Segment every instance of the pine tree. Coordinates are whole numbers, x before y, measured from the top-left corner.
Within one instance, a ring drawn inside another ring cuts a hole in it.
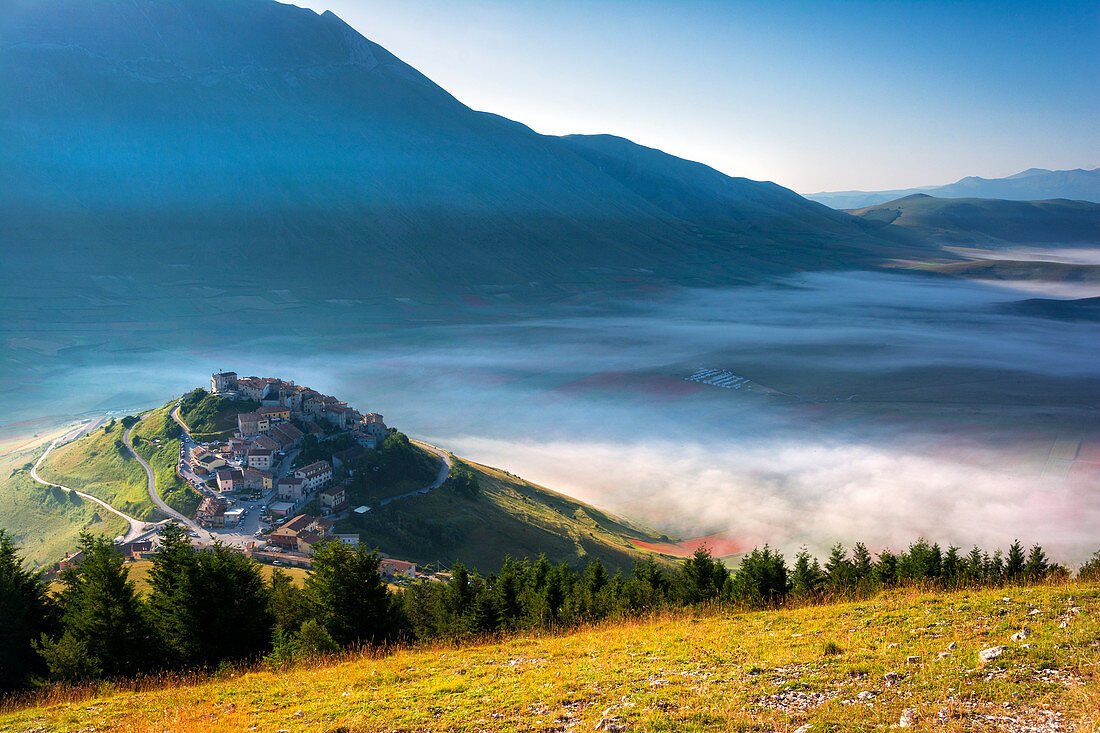
[[[968,582],[973,583],[983,581],[986,577],[986,559],[979,548],[975,545],[968,555],[965,561],[965,577]]]
[[[626,592],[629,596],[629,604],[634,611],[652,610],[665,605],[668,601],[668,597],[670,590],[670,582],[665,572],[655,561],[652,557],[647,557],[635,565],[632,571],[630,580],[627,584]]]
[[[941,582],[947,587],[955,586],[962,582],[964,574],[964,562],[959,555],[959,548],[952,545],[948,549],[947,553],[944,555],[940,574]]]
[[[678,585],[679,594],[683,603],[690,605],[718,598],[719,594],[729,577],[727,570],[720,562],[712,558],[709,548],[702,546],[696,550],[692,557],[687,559],[681,568]]]
[[[872,558],[865,545],[861,542],[857,542],[853,549],[851,564],[852,573],[857,584],[861,584],[870,579],[873,566]]]
[[[508,629],[515,629],[520,627],[523,622],[525,613],[524,598],[524,589],[527,583],[528,568],[526,562],[518,562],[510,557],[506,557],[500,572],[492,580],[491,586],[497,598],[497,605],[500,610],[502,624]]]
[[[1045,554],[1039,544],[1035,544],[1030,550],[1025,567],[1023,572],[1030,581],[1035,581],[1043,579],[1047,574],[1049,567],[1049,563]]]
[[[148,601],[151,616],[166,653],[170,655],[174,666],[195,667],[212,667],[225,660],[242,660],[257,657],[269,647],[273,628],[268,589],[257,564],[225,546],[217,544],[200,552],[193,552],[184,530],[171,523],[161,531],[161,543],[155,556],[149,578],[150,586]]]
[[[1078,571],[1078,579],[1084,581],[1100,581],[1100,549],[1094,553],[1092,557],[1082,565]]]
[[[585,620],[592,621],[604,618],[610,611],[610,602],[605,591],[610,581],[609,577],[601,561],[597,558],[587,564],[578,588],[578,615]]]
[[[305,595],[312,613],[339,646],[346,646],[356,644],[378,644],[395,637],[402,627],[398,612],[399,608],[393,601],[379,573],[380,559],[376,552],[367,552],[364,546],[353,549],[339,542],[330,542],[315,548],[313,556],[313,572],[306,578]]]
[[[47,670],[42,658],[35,652],[34,643],[42,635],[54,632],[57,620],[54,606],[48,594],[48,587],[39,573],[24,568],[21,555],[4,530],[0,528],[0,694],[23,687],[32,677],[45,674]]]
[[[802,547],[796,555],[796,561],[791,574],[792,587],[791,591],[794,596],[801,598],[809,598],[815,596],[820,590],[823,580],[822,573],[817,560],[811,557],[806,548]]]
[[[872,577],[877,584],[883,587],[891,587],[897,582],[897,557],[886,548],[879,554],[872,573]]]
[[[780,553],[773,553],[766,544],[763,549],[756,548],[748,555],[743,558],[738,571],[732,580],[732,593],[733,599],[759,606],[768,606],[783,602],[790,590],[785,563]]]
[[[835,592],[844,593],[853,586],[853,576],[851,564],[846,557],[846,552],[842,544],[838,542],[831,550],[829,559],[825,562],[825,571],[829,587]]]
[[[306,619],[306,602],[302,589],[295,584],[291,576],[283,570],[277,567],[273,569],[267,594],[269,599],[268,611],[276,628],[293,633],[297,631]]]
[[[1025,558],[1023,550],[1019,540],[1015,540],[1010,547],[1005,563],[1004,572],[1005,578],[1009,581],[1015,581],[1019,579],[1023,572],[1025,567]]]
[[[68,679],[100,676],[109,678],[131,676],[147,670],[154,657],[152,631],[147,621],[144,609],[121,557],[107,540],[85,532],[80,535],[79,547],[83,554],[82,563],[63,572],[61,578],[64,587],[59,597],[62,635],[56,638],[43,638],[39,648],[54,677]]]
[[[993,584],[1005,581],[1005,562],[999,549],[990,557],[986,556],[986,569],[985,576],[988,583]]]

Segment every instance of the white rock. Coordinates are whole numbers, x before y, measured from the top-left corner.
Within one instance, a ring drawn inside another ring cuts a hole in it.
[[[900,717],[898,725],[900,727],[911,727],[916,719],[916,710],[911,708],[903,711]]]
[[[920,660],[920,656],[908,656],[906,660],[907,664],[917,664]]]
[[[958,644],[957,643],[953,641],[948,645],[947,650],[949,651],[953,651],[957,649],[958,648]]]
[[[988,662],[998,657],[1004,653],[1007,648],[1003,646],[995,646],[979,651],[979,657],[982,662]]]
[[[805,724],[794,731],[794,733],[807,733],[814,727],[810,724]]]
[[[1023,641],[1031,635],[1031,629],[1025,628],[1019,632],[1013,635],[1012,638],[1013,641]]]

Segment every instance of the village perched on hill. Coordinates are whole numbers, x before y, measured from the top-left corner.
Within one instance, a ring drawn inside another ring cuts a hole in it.
[[[336,532],[337,523],[348,516],[370,512],[374,506],[350,502],[348,489],[371,452],[381,449],[388,436],[397,432],[385,425],[382,414],[360,412],[337,398],[277,377],[240,376],[228,370],[211,375],[209,391],[198,388],[178,399],[169,413],[179,429],[179,457],[174,472],[202,496],[193,517],[169,510],[171,520],[185,526],[196,548],[216,542],[236,549],[255,560],[277,566],[312,568],[311,554],[317,545],[335,541],[356,547],[361,542],[359,533]],[[151,557],[156,551],[159,526],[149,525],[143,535],[115,541],[120,552],[131,560]],[[383,556],[380,570],[385,577],[400,582],[429,576],[417,573],[416,563]],[[216,432],[201,432],[187,421],[197,415],[220,421],[226,429]],[[435,483],[406,494],[426,493],[441,485],[448,477],[449,459],[440,452],[443,463]],[[60,562],[58,572],[82,561],[78,551]],[[407,495],[374,500],[382,504]]]

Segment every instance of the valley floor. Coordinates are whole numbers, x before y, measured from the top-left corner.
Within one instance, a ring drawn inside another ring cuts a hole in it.
[[[0,713],[0,731],[343,731],[793,731],[811,723],[813,732],[911,727],[915,730],[1093,731],[1100,720],[1100,584],[1069,583],[1065,585],[933,593],[913,589],[888,592],[860,602],[766,612],[684,612],[647,620],[611,623],[559,635],[535,634],[461,647],[442,645],[308,665],[281,672],[260,671],[160,689],[100,690],[98,694],[53,691],[38,706]],[[983,663],[978,653],[993,646],[1006,647],[998,657]],[[1011,639],[1024,628],[1031,632],[1024,640]]]

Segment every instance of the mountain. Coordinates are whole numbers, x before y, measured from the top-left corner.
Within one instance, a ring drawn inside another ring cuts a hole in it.
[[[122,278],[127,294],[189,279],[238,291],[252,284],[311,295],[412,296],[493,288],[528,289],[542,283],[603,282],[609,271],[689,282],[742,281],[796,268],[838,267],[873,262],[913,242],[869,230],[859,221],[773,184],[727,177],[711,169],[615,138],[561,138],[541,135],[516,122],[468,108],[438,86],[333,15],[262,0],[12,0],[0,19],[0,160],[0,216],[4,221],[5,279],[17,284],[49,274],[51,289],[81,289],[104,278]]]
[[[924,194],[914,194],[881,205],[862,208],[851,212],[869,223],[884,228],[897,228],[911,231],[923,237],[946,244],[992,246],[1011,244],[1042,245],[1096,245],[1100,240],[1100,204],[1070,200],[1016,201],[971,198],[951,199],[934,197]]]
[[[1100,202],[1100,168],[1089,170],[1080,169],[1055,171],[1037,168],[1032,168],[1004,178],[989,179],[973,176],[963,178],[951,184],[908,189],[871,192],[863,191],[843,191],[806,194],[806,198],[842,210],[872,206],[917,193],[921,193],[941,198],[990,198],[1027,201],[1031,200],[1064,199]]]

